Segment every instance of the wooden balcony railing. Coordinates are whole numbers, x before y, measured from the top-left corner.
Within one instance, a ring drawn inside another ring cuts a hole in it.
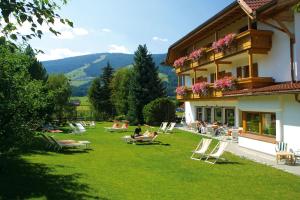
[[[176,73],[179,73],[190,70],[190,69],[208,64],[218,60],[223,59],[227,57],[242,53],[250,49],[252,53],[259,54],[266,54],[271,49],[272,45],[272,37],[273,31],[257,30],[248,30],[241,33],[236,36],[235,40],[232,44],[230,48],[226,49],[225,51],[216,53],[212,48],[208,48],[198,61],[187,60],[184,66],[176,68]]]
[[[237,90],[248,89],[263,87],[268,86],[274,84],[274,80],[270,77],[254,77],[250,78],[247,78],[237,79],[237,83],[236,88]],[[187,94],[183,96],[177,95],[177,99],[180,100],[205,100],[209,99],[222,98],[223,96],[222,92],[214,90],[213,85],[212,83],[210,86],[210,89],[207,95],[204,96],[204,95],[193,94],[192,89],[190,88],[188,89]]]

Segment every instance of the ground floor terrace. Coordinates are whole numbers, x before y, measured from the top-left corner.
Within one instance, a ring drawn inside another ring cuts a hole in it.
[[[111,126],[113,123],[97,123],[96,128],[91,128],[81,135],[74,135],[63,133],[49,134],[58,139],[64,139],[87,140],[91,142],[90,150],[67,150],[60,152],[55,152],[49,149],[43,149],[44,143],[37,143],[35,149],[24,153],[20,156],[6,156],[0,155],[0,199],[67,199],[125,199],[164,200],[173,199],[248,199],[275,199],[295,200],[300,196],[299,186],[300,180],[298,176],[235,155],[226,150],[223,156],[226,160],[213,165],[200,161],[190,160],[191,151],[195,149],[202,136],[175,129],[174,134],[159,134],[155,144],[141,145],[126,144],[121,138],[125,135],[132,134],[135,127],[129,127],[129,132],[121,133],[106,133],[104,127]],[[214,139],[211,148],[218,142]],[[144,132],[146,127],[141,127]]]
[[[300,149],[300,103],[296,101],[293,94],[277,95],[243,96],[232,98],[222,98],[222,100],[209,100],[185,101],[185,115],[186,123],[189,124],[198,121],[204,121],[208,123],[214,123],[225,124],[229,127],[236,127],[243,130],[239,136],[238,142],[240,146],[259,151],[273,155],[275,154],[275,143],[281,141],[288,143],[288,148],[296,149]]]

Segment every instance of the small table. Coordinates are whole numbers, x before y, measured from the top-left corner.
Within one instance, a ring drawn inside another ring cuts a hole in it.
[[[290,164],[294,164],[295,162],[295,158],[293,153],[289,152],[277,152],[276,155],[276,160],[278,165],[278,160],[280,160],[284,159]]]

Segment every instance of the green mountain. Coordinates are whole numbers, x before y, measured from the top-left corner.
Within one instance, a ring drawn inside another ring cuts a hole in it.
[[[74,96],[86,96],[87,92],[92,80],[100,74],[102,70],[102,68],[106,66],[108,61],[116,69],[124,67],[128,67],[132,66],[134,55],[132,54],[110,53],[99,53],[97,54],[93,54],[80,56],[48,61],[44,61],[43,64],[49,74],[58,73],[63,73],[71,80],[72,90]],[[166,54],[153,54],[153,59],[156,64],[159,68],[159,75],[164,83],[167,90],[168,96],[174,96],[174,91],[177,84],[177,79],[175,73],[171,67],[162,66],[161,63],[166,59]]]

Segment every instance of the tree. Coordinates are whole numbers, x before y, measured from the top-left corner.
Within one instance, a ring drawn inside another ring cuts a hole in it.
[[[69,105],[68,105],[71,94],[71,87],[68,79],[65,75],[61,74],[55,74],[49,76],[47,82],[47,86],[48,92],[52,101],[52,112],[59,121],[61,123],[63,120],[64,115],[64,111],[66,110]]]
[[[90,101],[98,114],[103,119],[107,119],[112,116],[113,116],[114,112],[114,108],[111,97],[112,93],[111,84],[112,79],[114,70],[113,69],[109,63],[107,63],[107,66],[103,68],[103,71],[99,78],[96,78],[93,82],[88,92]]]
[[[175,120],[175,115],[176,113],[175,106],[174,102],[170,99],[166,98],[158,98],[146,105],[143,110],[143,115],[146,123],[150,125],[154,125],[156,126],[162,123],[163,122],[171,122]]]
[[[3,44],[0,47],[0,122],[0,151],[4,152],[14,148],[22,146],[25,144],[29,144],[36,129],[41,126],[46,116],[46,112],[49,101],[47,92],[42,81],[34,80],[31,79],[27,69],[30,64],[30,59],[25,55],[16,50],[12,50],[10,46]]]
[[[165,97],[165,89],[158,75],[158,67],[156,67],[151,54],[148,51],[146,45],[140,45],[134,55],[133,75],[130,84],[130,90],[128,100],[129,108],[128,115],[128,119],[130,122],[135,124],[144,122],[143,117],[142,111],[144,106],[155,99],[161,97]]]
[[[42,25],[47,24],[45,25],[49,27],[49,31],[56,35],[61,33],[55,30],[55,22],[59,21],[60,23],[67,24],[73,28],[73,24],[70,20],[62,18],[55,12],[60,9],[60,6],[66,4],[68,0],[57,0],[62,4],[59,4],[52,0],[33,0],[35,1],[27,0],[0,0],[0,19],[4,19],[0,22],[1,32],[8,38],[14,41],[21,37],[22,40],[27,41],[33,37],[37,37],[41,38],[43,34]],[[17,29],[25,24],[29,24],[30,26],[31,33],[23,35]]]
[[[38,61],[36,57],[36,53],[34,51],[31,47],[30,45],[29,45],[25,48],[24,53],[29,56],[31,63],[30,61],[30,65],[28,69],[28,70],[32,78],[36,80],[41,80],[45,82],[47,81],[48,77],[47,71],[46,70],[43,66],[42,63]]]
[[[133,70],[132,68],[122,68],[118,70],[114,74],[111,85],[112,90],[112,94],[111,98],[114,106],[116,110],[117,115],[127,115],[128,111],[128,103],[129,87],[130,81],[132,76]]]

